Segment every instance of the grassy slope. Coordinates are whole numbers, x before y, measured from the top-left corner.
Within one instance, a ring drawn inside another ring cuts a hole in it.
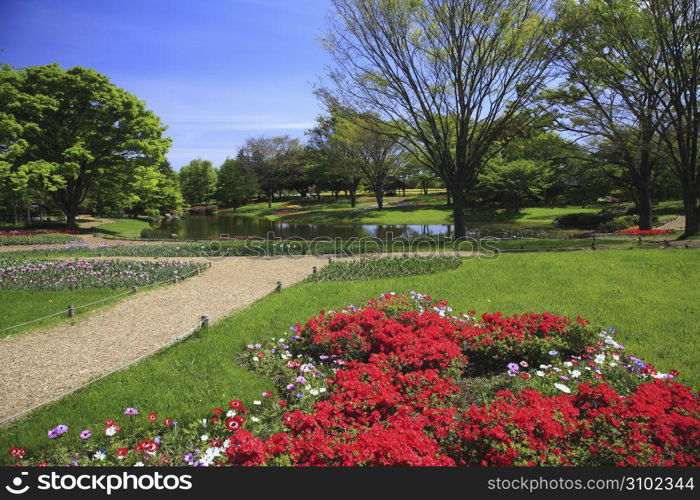
[[[0,451],[15,445],[34,447],[53,445],[45,437],[46,430],[59,423],[68,424],[74,430],[91,427],[97,430],[105,418],[118,415],[125,406],[133,405],[183,420],[194,419],[234,396],[249,400],[272,388],[261,376],[248,372],[233,361],[247,343],[264,339],[318,313],[385,292],[415,290],[449,301],[457,310],[500,311],[510,314],[531,311],[547,311],[574,316],[580,315],[604,326],[615,326],[628,349],[665,370],[676,368],[682,372],[681,381],[699,387],[700,369],[697,362],[698,343],[696,322],[700,309],[696,285],[700,278],[700,260],[695,252],[649,250],[634,252],[593,252],[582,254],[544,254],[504,255],[494,261],[474,260],[464,262],[459,269],[432,276],[340,283],[300,284],[264,299],[251,307],[226,319],[208,331],[124,371],[108,377],[61,401],[32,413],[28,418],[0,430]]]
[[[68,320],[67,315],[67,310],[70,305],[77,306],[89,303],[121,293],[124,290],[102,289],[86,289],[82,290],[42,291],[0,290],[0,301],[2,305],[0,317],[0,330],[11,326],[59,312],[66,312],[66,314],[58,316],[0,333],[0,339],[9,335],[14,335],[21,332],[51,325],[59,322]],[[76,310],[76,317],[79,317],[95,307]]]

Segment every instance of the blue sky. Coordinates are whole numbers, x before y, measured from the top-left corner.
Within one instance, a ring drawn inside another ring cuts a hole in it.
[[[313,94],[313,85],[324,75],[329,59],[317,39],[323,35],[330,0],[0,0],[0,61],[18,67],[58,62],[65,67],[79,65],[94,68],[110,77],[115,84],[128,90],[143,100],[169,127],[167,134],[174,140],[168,159],[178,168],[196,157],[212,160],[216,166],[228,156],[233,156],[248,136],[287,134],[300,137],[322,110]]]

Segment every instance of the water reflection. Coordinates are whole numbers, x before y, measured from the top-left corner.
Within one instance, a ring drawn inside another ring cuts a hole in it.
[[[375,237],[383,239],[391,232],[395,238],[404,237],[408,238],[425,237],[452,236],[453,225],[442,224],[418,225],[414,224],[396,225],[336,224],[317,223],[309,224],[281,222],[276,222],[255,218],[236,216],[188,216],[181,219],[170,221],[164,220],[158,230],[164,235],[177,234],[180,239],[199,239],[218,238],[222,235],[237,236],[267,236],[271,231],[276,237],[285,238],[294,236],[306,239],[311,239],[319,237],[341,238],[362,237]]]

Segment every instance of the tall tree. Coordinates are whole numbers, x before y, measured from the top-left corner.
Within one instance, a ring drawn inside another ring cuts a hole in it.
[[[287,136],[249,138],[239,152],[239,157],[254,169],[260,188],[263,192],[268,202],[268,206],[271,207],[274,194],[280,190],[284,185],[288,164],[302,148],[298,139],[293,139]]]
[[[550,64],[557,51],[557,28],[550,16],[549,1],[540,0],[333,0],[336,13],[331,22],[331,31],[325,42],[335,61],[336,69],[329,74],[334,86],[319,90],[326,99],[336,99],[345,106],[364,112],[373,112],[384,122],[389,123],[411,153],[444,181],[453,198],[453,209],[456,237],[465,236],[465,191],[471,187],[477,173],[498,150],[493,143],[505,144],[504,130],[523,118],[523,111],[545,84],[550,72]]]
[[[365,182],[374,194],[377,202],[378,209],[383,209],[384,203],[384,192],[390,179],[395,175],[403,164],[403,150],[387,126],[381,124],[377,117],[364,115],[365,116],[353,116],[352,121],[343,120],[339,133],[353,159],[357,162]]]
[[[331,109],[329,115],[318,117],[316,125],[307,133],[308,137],[307,149],[312,159],[320,169],[323,176],[322,182],[333,190],[339,188],[346,190],[349,195],[352,208],[356,208],[357,192],[362,180],[362,172],[359,159],[356,155],[352,145],[343,134],[349,127],[339,113]]]
[[[222,206],[236,209],[245,204],[254,196],[258,189],[257,180],[251,169],[247,167],[244,161],[227,158],[219,168],[217,190],[216,196],[218,201]]]
[[[627,0],[627,8],[619,8],[617,1],[603,0],[597,3],[600,14],[608,16],[612,20],[607,34],[614,43],[614,50],[627,67],[635,69],[642,67],[652,67],[656,71],[641,82],[645,91],[650,93],[660,103],[656,110],[658,131],[671,165],[682,186],[686,224],[684,237],[689,237],[700,232],[700,168],[698,164],[698,142],[700,138],[700,109],[697,102],[700,97],[700,6],[697,0]],[[647,36],[651,38],[658,52],[650,53],[647,47]]]
[[[76,219],[80,205],[94,188],[98,176],[102,182],[111,181],[113,189],[128,191],[140,168],[157,168],[171,144],[170,139],[163,137],[165,129],[156,115],[147,110],[144,103],[128,92],[110,83],[109,79],[93,70],[80,67],[65,70],[56,64],[16,69],[5,65],[0,68],[0,160],[10,164],[15,172],[27,165],[36,185],[64,211],[69,228],[77,228]]]
[[[658,72],[662,63],[654,36],[647,30],[638,30],[637,37],[645,48],[647,64],[628,65],[626,59],[621,56],[613,28],[617,21],[608,9],[601,9],[598,1],[582,3],[575,0],[561,0],[557,6],[563,20],[562,29],[566,42],[562,48],[559,60],[565,80],[556,90],[547,93],[547,108],[551,110],[559,129],[574,133],[593,150],[599,148],[602,143],[617,150],[615,156],[630,183],[632,194],[640,216],[640,228],[652,229],[652,186],[655,178],[664,164],[658,156],[659,129],[665,125],[657,122],[656,111],[661,104],[659,95],[646,88],[645,82],[652,82],[658,88]],[[627,11],[626,16],[631,19],[642,14],[633,8],[628,0],[609,0],[609,4],[617,11]]]
[[[208,204],[215,198],[217,187],[217,172],[210,161],[200,159],[196,159],[191,161],[188,165],[182,167],[179,173],[180,184],[183,195],[188,204],[193,205]]]

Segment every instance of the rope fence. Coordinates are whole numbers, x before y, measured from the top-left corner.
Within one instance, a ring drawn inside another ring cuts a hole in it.
[[[211,262],[198,267],[189,273],[146,285],[140,286],[135,286],[128,290],[115,295],[111,296],[89,303],[76,306],[70,305],[67,310],[60,311],[52,314],[14,325],[6,328],[0,329],[1,333],[51,318],[67,314],[69,317],[73,317],[76,310],[87,308],[128,295],[133,294],[140,290],[158,286],[169,283],[176,283],[192,276],[200,274],[203,270],[211,266]]]

